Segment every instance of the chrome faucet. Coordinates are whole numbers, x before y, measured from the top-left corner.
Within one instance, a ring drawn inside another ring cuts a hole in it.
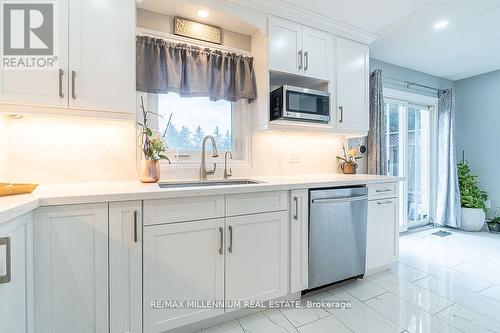
[[[214,137],[209,135],[204,137],[201,145],[202,149],[201,158],[201,162],[199,172],[199,180],[205,180],[207,179],[207,175],[211,175],[215,174],[216,168],[216,163],[214,163],[214,167],[213,170],[207,170],[206,167],[206,155],[205,146],[207,139],[210,139],[212,144],[212,157],[219,157],[216,144],[215,139]]]
[[[227,164],[227,161],[228,155],[231,160],[233,157],[231,151],[226,151],[224,157],[224,170],[223,179],[227,179],[232,176],[232,171],[230,167],[229,172],[228,174]]]

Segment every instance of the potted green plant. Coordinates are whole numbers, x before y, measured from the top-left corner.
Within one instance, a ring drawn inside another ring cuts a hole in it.
[[[467,231],[478,231],[483,228],[486,218],[486,203],[488,196],[486,192],[480,189],[477,175],[473,175],[469,166],[466,161],[461,161],[458,165],[458,177],[459,189],[461,197],[461,210],[462,216],[460,229]]]
[[[358,155],[357,157],[358,153],[357,149],[353,148],[346,152],[346,150],[345,145],[342,146],[343,152],[343,156],[337,156],[337,159],[341,161],[340,165],[339,166],[341,170],[342,170],[344,174],[356,174],[356,170],[358,165],[357,161],[363,157],[359,156]]]
[[[500,233],[500,216],[497,215],[498,209],[495,210],[494,218],[486,224],[488,224],[488,227],[491,232]]]

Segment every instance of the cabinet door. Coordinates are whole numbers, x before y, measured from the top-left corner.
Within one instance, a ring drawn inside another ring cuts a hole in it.
[[[112,0],[89,1],[85,0],[71,0],[69,8],[70,25],[69,30],[69,80],[70,84],[69,103],[70,108],[133,113],[135,108],[135,2],[131,0],[116,1]]]
[[[293,293],[299,292],[308,288],[308,190],[291,190],[290,227],[290,292]]]
[[[134,202],[118,202],[109,204],[109,254],[110,302],[110,333],[138,333],[142,332],[142,289],[139,287],[142,286],[142,201],[136,201]]]
[[[67,107],[68,103],[68,16],[68,0],[57,0],[54,1],[57,12],[54,16],[57,20],[54,31],[58,34],[58,40],[54,43],[57,60],[57,66],[49,70],[23,70],[5,69],[0,65],[0,103],[46,106],[53,107]]]
[[[367,131],[369,118],[369,86],[368,88],[369,80],[369,51],[367,45],[362,44],[342,38],[337,38],[336,53],[337,93],[337,124],[339,129],[358,131]]]
[[[253,300],[264,301],[287,295],[288,244],[287,211],[283,211],[226,218],[226,300]]]
[[[32,296],[31,280],[32,270],[32,249],[29,243],[32,225],[33,213],[28,213],[4,225],[0,233],[0,332],[5,333],[13,332],[20,333],[26,333],[31,332],[32,318],[28,318],[31,314],[30,308],[33,301]]]
[[[176,309],[171,307],[165,302],[172,301],[224,301],[224,274],[223,219],[213,219],[190,222],[149,226],[144,227],[144,246],[143,250],[144,270],[143,288],[144,292],[144,332],[152,333],[165,331],[224,313],[224,308],[210,309],[202,309],[190,308]]]
[[[65,333],[69,332],[88,333],[105,333],[109,331],[108,318],[108,203],[60,206],[39,208],[35,212],[34,234],[35,296],[35,333]]]
[[[295,74],[303,74],[303,57],[301,45],[302,39],[302,25],[289,21],[272,17],[269,20],[269,70]]]
[[[398,198],[385,199],[369,201],[368,206],[367,237],[367,244],[366,267],[367,271],[373,269],[384,267],[392,263],[397,260],[399,247]]]
[[[331,35],[325,32],[319,30],[306,27],[303,27],[302,32],[302,36],[304,64],[304,75],[310,77],[326,80],[330,80],[330,61],[333,61],[331,55]]]

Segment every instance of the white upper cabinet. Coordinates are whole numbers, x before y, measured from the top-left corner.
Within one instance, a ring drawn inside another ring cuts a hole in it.
[[[303,52],[303,73],[307,76],[325,80],[329,80],[331,54],[331,42],[332,38],[330,34],[322,31],[303,26],[302,30]]]
[[[310,77],[319,79],[328,80],[329,77],[330,45],[331,36],[327,33],[319,30],[310,28],[297,23],[273,17],[269,17],[269,70]]]
[[[302,74],[302,53],[301,49],[302,45],[302,25],[289,21],[273,17],[269,17],[269,69],[272,70],[299,75]]]
[[[68,4],[67,0],[59,0],[56,7],[58,10],[57,16],[59,17],[58,26],[58,39],[54,44],[58,45],[59,52],[56,52],[58,57],[57,66],[51,70],[24,70],[6,69],[0,66],[0,103],[44,106],[61,107],[66,107],[68,103],[67,95],[68,65]]]
[[[134,114],[135,106],[135,2],[131,0],[116,1],[110,0],[91,1],[79,0],[56,0],[58,13],[55,26],[58,33],[57,67],[52,70],[34,70],[22,71],[1,69],[0,74],[0,103],[49,107],[65,108]]]
[[[117,1],[111,0],[90,1],[86,0],[71,0],[69,7],[69,70],[68,76],[69,82],[69,108],[119,112],[133,112],[135,101],[135,11],[134,1],[130,0]]]
[[[349,131],[360,131],[364,132],[368,131],[369,125],[369,49],[367,45],[338,37],[336,47],[336,64],[335,68],[337,77],[336,83],[337,99],[337,109],[336,116],[338,129]]]

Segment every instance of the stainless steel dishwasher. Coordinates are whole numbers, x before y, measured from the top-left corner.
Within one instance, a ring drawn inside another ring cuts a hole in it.
[[[341,188],[310,190],[309,250],[309,290],[353,277],[362,276],[365,272],[366,242],[368,191],[367,187],[345,187]]]

